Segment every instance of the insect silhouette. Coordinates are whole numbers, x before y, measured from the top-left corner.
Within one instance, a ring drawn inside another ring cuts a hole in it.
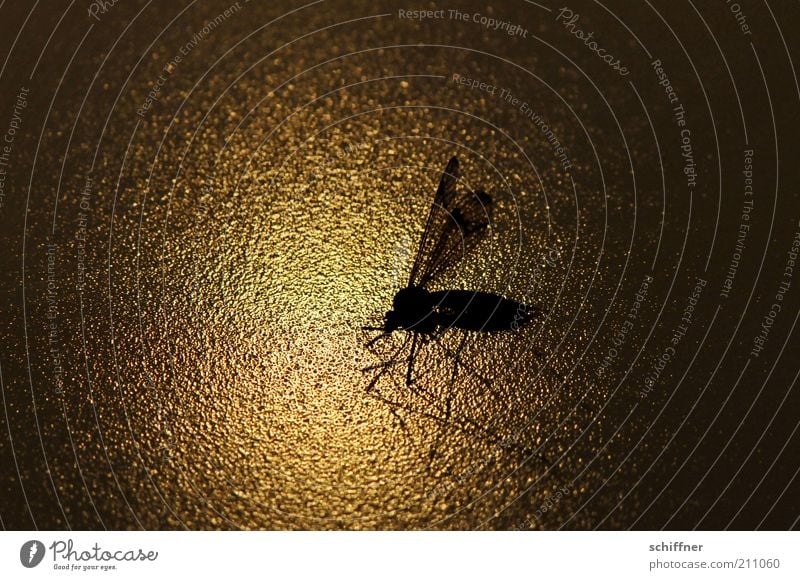
[[[407,360],[399,358],[410,339],[411,348],[406,371],[406,385],[411,386],[414,381],[414,363],[420,349],[451,328],[474,332],[503,332],[514,331],[530,321],[539,309],[492,293],[464,290],[428,290],[446,272],[460,263],[461,259],[480,241],[491,222],[493,199],[483,190],[461,191],[456,188],[460,175],[458,158],[454,156],[449,161],[443,173],[433,200],[407,285],[394,295],[392,309],[386,312],[382,326],[364,326],[364,330],[382,332],[369,342],[368,346],[396,331],[404,331],[408,333],[402,345],[386,362],[368,367],[363,370],[378,370],[366,390],[371,391],[382,377],[392,366]],[[461,342],[454,355],[453,378],[455,378],[467,336],[465,332]]]

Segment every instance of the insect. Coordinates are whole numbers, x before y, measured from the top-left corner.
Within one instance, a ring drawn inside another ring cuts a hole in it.
[[[477,243],[486,231],[491,221],[493,199],[484,190],[460,191],[456,188],[459,177],[459,160],[454,156],[449,161],[443,173],[431,207],[407,285],[394,295],[392,309],[385,314],[382,326],[362,328],[382,333],[369,341],[368,346],[396,331],[408,332],[405,342],[387,361],[363,370],[379,369],[366,390],[373,389],[383,374],[398,363],[400,354],[411,339],[411,348],[406,371],[406,385],[411,386],[414,381],[414,363],[420,348],[437,339],[450,328],[474,332],[493,332],[514,331],[528,322],[539,309],[492,293],[464,290],[429,290],[429,286],[457,264]],[[465,332],[461,342],[454,355],[453,378],[455,377],[467,336]]]

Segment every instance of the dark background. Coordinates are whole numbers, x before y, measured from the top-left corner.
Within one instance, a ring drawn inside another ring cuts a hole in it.
[[[0,132],[7,136],[18,107],[0,210],[1,305],[0,523],[6,529],[477,529],[789,529],[798,524],[798,271],[784,275],[800,226],[798,162],[797,4],[740,1],[746,31],[725,2],[570,2],[574,23],[631,71],[620,76],[556,18],[562,5],[516,1],[492,3],[289,2],[118,2],[92,17],[89,3],[51,1],[0,5]],[[366,393],[371,374],[362,372],[403,342],[398,335],[371,353],[362,325],[377,324],[407,277],[440,173],[451,155],[460,156],[464,188],[484,187],[497,201],[490,235],[439,286],[496,292],[549,310],[517,333],[468,336],[463,368],[452,381],[448,352],[462,337],[454,330],[420,354],[418,388],[406,388],[402,365]],[[652,63],[658,58],[685,112],[697,181],[689,187],[680,130]],[[705,281],[686,330],[648,391],[644,388],[681,321],[699,279]],[[459,9],[468,19],[400,19],[398,9]],[[525,35],[512,36],[471,20],[475,13],[523,27]],[[745,198],[744,151],[753,149],[753,196]],[[499,87],[495,94],[453,83],[454,74]],[[754,343],[775,303],[781,304],[757,357]],[[652,277],[635,319],[627,318],[647,277]],[[544,120],[550,134],[519,108],[522,102]],[[733,262],[736,270],[727,298],[721,293]],[[565,148],[568,168],[554,151],[552,137]],[[753,199],[749,219],[742,218],[744,199]],[[500,97],[500,88],[520,99],[516,105]],[[737,252],[741,223],[750,225]]]

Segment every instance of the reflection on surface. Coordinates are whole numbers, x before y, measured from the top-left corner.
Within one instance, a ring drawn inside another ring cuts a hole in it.
[[[631,85],[553,24],[551,11],[529,2],[503,6],[501,17],[530,31],[528,38],[485,30],[479,24],[403,20],[386,2],[335,3],[324,9],[249,2],[214,26],[179,63],[174,56],[228,5],[214,2],[147,9],[128,2],[116,5],[78,46],[83,24],[56,33],[34,77],[26,58],[13,56],[8,71],[32,86],[24,124],[32,131],[15,143],[16,171],[5,184],[3,270],[17,273],[4,286],[11,305],[2,327],[10,348],[1,361],[9,441],[3,464],[19,466],[3,476],[4,524],[19,527],[349,529],[694,526],[765,430],[761,423],[740,432],[749,443],[727,451],[717,473],[703,478],[751,404],[737,394],[721,414],[741,365],[719,364],[739,326],[747,294],[720,305],[715,292],[727,263],[741,209],[719,201],[716,156],[738,169],[739,105],[732,95],[711,95],[720,129],[717,142],[705,109],[709,99],[686,63],[669,63],[671,78],[690,114],[699,178],[690,196],[672,113],[638,43],[602,34],[631,69]],[[447,332],[418,352],[414,384],[407,384],[405,365],[392,366],[369,391],[372,368],[403,348],[402,331],[367,346],[397,292],[407,281],[444,162],[455,154],[461,159],[464,190],[484,189],[494,197],[492,225],[471,253],[429,291],[473,290],[548,310],[512,333]],[[691,328],[645,400],[639,390],[679,322],[698,275],[708,279]],[[651,13],[625,14],[642,38],[653,57],[680,54]],[[574,7],[595,30],[623,31],[608,13],[590,3]],[[750,240],[793,235],[794,224],[754,220]],[[751,122],[749,146],[772,156],[771,123]],[[728,503],[744,502],[752,490],[736,484],[709,521],[729,522]],[[744,114],[764,113],[762,89],[740,86]],[[54,25],[48,17],[30,21],[31,46],[43,45]],[[708,41],[674,24],[688,47],[708,55]],[[766,395],[778,406],[788,371],[777,371]],[[729,52],[734,70],[751,66],[752,50]],[[781,462],[769,480],[782,488],[793,471]],[[740,288],[769,284],[742,266]],[[460,1],[468,14],[490,8]],[[453,80],[454,76],[480,80],[476,87]],[[723,66],[697,63],[704,75]],[[756,327],[759,310],[740,329]]]

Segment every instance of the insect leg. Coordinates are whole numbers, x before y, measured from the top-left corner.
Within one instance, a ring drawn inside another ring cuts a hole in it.
[[[463,337],[454,357],[453,371],[452,373],[451,380],[455,380],[457,372],[461,354],[465,346],[466,341],[467,337],[467,332],[463,332]]]
[[[406,385],[411,386],[413,379],[413,369],[414,359],[416,355],[419,334],[415,332],[413,334],[413,338],[407,371],[406,380]]]

